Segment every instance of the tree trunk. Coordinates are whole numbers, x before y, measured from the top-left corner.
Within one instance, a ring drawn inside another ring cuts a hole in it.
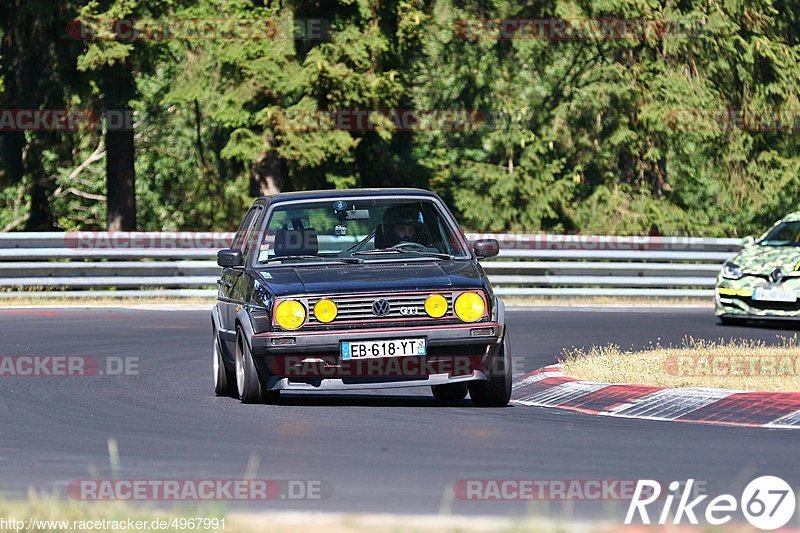
[[[4,132],[0,137],[0,160],[3,163],[0,169],[0,182],[5,185],[16,184],[22,179],[24,173],[23,160],[23,150],[25,143],[25,138],[23,132]]]
[[[31,192],[30,196],[31,202],[29,216],[25,226],[25,231],[50,231],[54,230],[53,217],[48,196],[54,188],[52,178],[46,174],[42,163],[43,159],[43,152],[46,146],[45,141],[35,136],[28,146],[24,160],[24,165],[32,180]]]
[[[25,231],[50,231],[54,230],[50,208],[47,188],[41,180],[35,179],[32,185],[31,192],[31,204],[29,217],[25,225]]]
[[[132,231],[136,229],[135,173],[134,166],[134,131],[114,131],[110,130],[106,132],[106,151],[107,215],[107,230],[112,231]]]
[[[105,73],[105,89],[106,131],[105,135],[106,153],[107,217],[107,230],[112,231],[132,231],[136,229],[135,164],[134,130],[127,120],[131,115],[130,101],[135,95],[135,85],[130,60],[126,60],[107,69]]]
[[[251,169],[250,186],[250,196],[254,197],[271,195],[280,192],[285,182],[285,177],[286,167],[284,161],[272,150],[262,155],[253,165]]]

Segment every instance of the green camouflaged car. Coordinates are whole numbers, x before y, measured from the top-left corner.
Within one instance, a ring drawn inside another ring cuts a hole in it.
[[[797,298],[800,287],[800,212],[796,212],[782,219],[758,239],[746,238],[742,251],[735,257],[725,263],[717,281],[716,298],[716,314],[724,324],[740,323],[749,319],[800,319],[800,303]]]

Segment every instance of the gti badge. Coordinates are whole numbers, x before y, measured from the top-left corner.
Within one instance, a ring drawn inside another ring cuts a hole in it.
[[[783,272],[782,272],[781,268],[775,268],[769,275],[770,280],[774,283],[779,283],[783,280],[784,276]]]
[[[390,305],[388,301],[384,299],[378,299],[373,302],[372,307],[372,311],[374,315],[382,317],[388,315],[390,311]]]

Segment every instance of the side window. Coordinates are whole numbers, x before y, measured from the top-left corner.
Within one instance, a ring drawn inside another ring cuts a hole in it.
[[[452,252],[446,238],[448,233],[443,226],[444,221],[435,206],[429,202],[421,203],[422,210],[425,221],[425,226],[430,236],[428,243],[430,247],[436,248],[439,252],[448,253]]]
[[[453,241],[456,235],[452,232],[448,232],[444,225],[445,223],[441,217],[437,217],[436,222],[436,232],[434,244],[439,250],[439,251],[444,253],[453,254]]]
[[[252,224],[259,208],[253,206],[247,213],[240,226],[239,227],[231,245],[231,249],[243,251],[246,237],[248,230]]]
[[[249,223],[244,233],[243,246],[244,246],[243,254],[246,258],[253,250],[257,249],[259,243],[257,241],[259,224],[263,210],[262,206],[257,206],[252,209],[253,213]]]

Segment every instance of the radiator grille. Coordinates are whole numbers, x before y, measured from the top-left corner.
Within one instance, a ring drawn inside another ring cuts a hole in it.
[[[376,321],[419,320],[441,320],[454,317],[452,293],[439,293],[448,300],[448,311],[441,319],[432,319],[426,313],[424,307],[425,300],[431,293],[421,294],[393,295],[386,295],[315,297],[308,298],[309,319],[308,324],[319,324],[313,314],[314,305],[320,300],[324,298],[330,299],[336,303],[338,310],[338,315],[334,322],[338,323],[353,322]],[[383,299],[389,303],[389,313],[383,316],[376,316],[372,309],[374,302]]]
[[[454,311],[454,300],[462,291],[438,291],[430,292],[395,294],[373,294],[323,295],[297,298],[306,305],[308,316],[305,327],[316,326],[331,326],[364,323],[370,323],[374,324],[403,322],[422,323],[460,322]],[[313,310],[316,303],[323,299],[330,299],[337,305],[338,313],[336,319],[332,322],[326,324],[318,321],[314,315]],[[438,294],[444,297],[448,303],[448,309],[444,316],[437,318],[430,318],[425,311],[424,304],[427,298],[433,294]],[[373,304],[379,300],[385,300],[389,305],[389,312],[381,316],[376,315],[373,311]]]

